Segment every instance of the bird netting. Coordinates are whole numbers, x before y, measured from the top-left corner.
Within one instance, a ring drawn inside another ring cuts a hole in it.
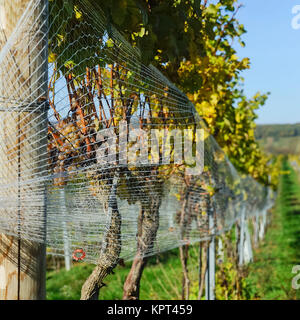
[[[138,250],[145,257],[186,244],[206,240],[229,229],[244,214],[246,218],[263,215],[272,203],[271,191],[250,177],[239,174],[218,145],[186,96],[152,66],[143,65],[139,51],[131,46],[112,26],[96,4],[86,0],[70,1],[24,1],[28,6],[14,6],[16,1],[1,0],[0,50],[0,231],[6,234],[46,244],[49,253],[60,255],[66,253],[76,259],[111,265],[120,259],[132,259]]]

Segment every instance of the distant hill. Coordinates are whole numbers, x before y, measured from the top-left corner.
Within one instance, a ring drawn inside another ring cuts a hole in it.
[[[257,139],[261,139],[269,137],[279,138],[280,137],[293,137],[300,136],[300,123],[296,124],[292,124],[274,125],[259,125],[257,126],[256,135]]]
[[[264,149],[267,153],[282,154],[300,154],[300,123],[296,124],[272,125],[258,125],[255,133],[258,140],[260,144]]]

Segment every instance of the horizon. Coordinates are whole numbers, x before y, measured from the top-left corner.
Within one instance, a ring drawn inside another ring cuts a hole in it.
[[[256,123],[257,126],[269,126],[276,125],[278,126],[283,125],[281,126],[288,125],[300,125],[300,122],[295,122],[297,123]]]

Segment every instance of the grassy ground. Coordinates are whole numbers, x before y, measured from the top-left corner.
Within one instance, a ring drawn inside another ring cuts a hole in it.
[[[295,275],[291,271],[294,265],[300,264],[300,186],[298,178],[286,161],[283,169],[290,173],[282,176],[279,193],[273,215],[272,223],[268,228],[266,238],[254,255],[256,261],[248,267],[246,280],[247,296],[251,299],[300,299],[300,291],[293,290],[291,286],[292,279]],[[150,259],[149,264],[144,272],[141,284],[141,299],[180,299],[181,277],[182,271],[177,249],[163,255]],[[68,273],[64,270],[48,272],[47,277],[47,299],[79,299],[82,285],[93,269],[93,265],[77,264]],[[105,282],[109,285],[101,290],[100,299],[122,299],[122,286],[130,268],[130,263],[124,267],[118,266],[114,275],[109,276]],[[197,264],[198,245],[190,249],[190,274],[193,285],[191,289],[191,299],[195,299],[197,295]]]
[[[297,291],[291,288],[292,278],[296,275],[292,273],[293,265],[300,265],[300,186],[298,177],[286,161],[283,165],[283,170],[289,173],[282,176],[276,207],[274,211],[272,223],[267,232],[265,240],[254,254],[255,262],[249,266],[249,274],[247,281],[251,283],[253,292],[258,299],[273,300],[300,299],[300,290]]]
[[[165,300],[180,299],[181,294],[180,290],[181,286],[181,266],[177,249],[169,252],[149,260],[149,265],[145,268],[141,284],[140,298],[146,300],[150,299],[157,300],[167,299]],[[71,300],[76,299],[80,299],[80,292],[82,284],[92,271],[94,266],[85,264],[78,264],[68,272],[63,269],[58,272],[54,271],[47,273],[47,299],[54,300],[62,300],[66,299]],[[123,267],[119,266],[115,269],[115,274],[108,276],[104,282],[109,285],[101,290],[100,299],[107,300],[117,300],[122,299],[122,286],[127,275],[130,269],[130,262]],[[190,265],[191,281],[196,280],[197,274],[196,266],[197,254],[197,245],[190,252]],[[196,298],[196,291],[194,294],[192,289],[191,298]]]

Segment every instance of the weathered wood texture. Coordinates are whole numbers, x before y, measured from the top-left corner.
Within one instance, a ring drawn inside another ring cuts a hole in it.
[[[0,198],[7,199],[8,203],[0,206],[0,215],[10,220],[10,227],[13,223],[16,232],[28,239],[0,234],[0,300],[14,300],[45,299],[45,245],[30,240],[33,232],[40,232],[43,236],[45,232],[45,189],[42,182],[25,182],[33,178],[40,177],[46,168],[47,118],[46,112],[42,110],[34,113],[2,110],[0,114],[0,184],[8,187],[0,189]],[[47,87],[47,43],[46,30],[39,31],[39,26],[46,17],[45,5],[47,2],[43,0],[37,7],[27,21],[28,27],[35,25],[33,29],[29,32],[19,35],[5,58],[8,73],[0,72],[0,109],[10,109],[19,104],[25,105],[34,101],[40,102],[46,99]],[[0,31],[0,50],[12,34],[17,22],[30,1],[26,0],[0,0],[0,7],[2,22],[2,27]],[[29,216],[35,215],[38,223],[33,231],[29,221]],[[24,102],[15,104],[16,100]],[[42,28],[47,28],[46,23]],[[43,9],[43,15],[40,14]]]

